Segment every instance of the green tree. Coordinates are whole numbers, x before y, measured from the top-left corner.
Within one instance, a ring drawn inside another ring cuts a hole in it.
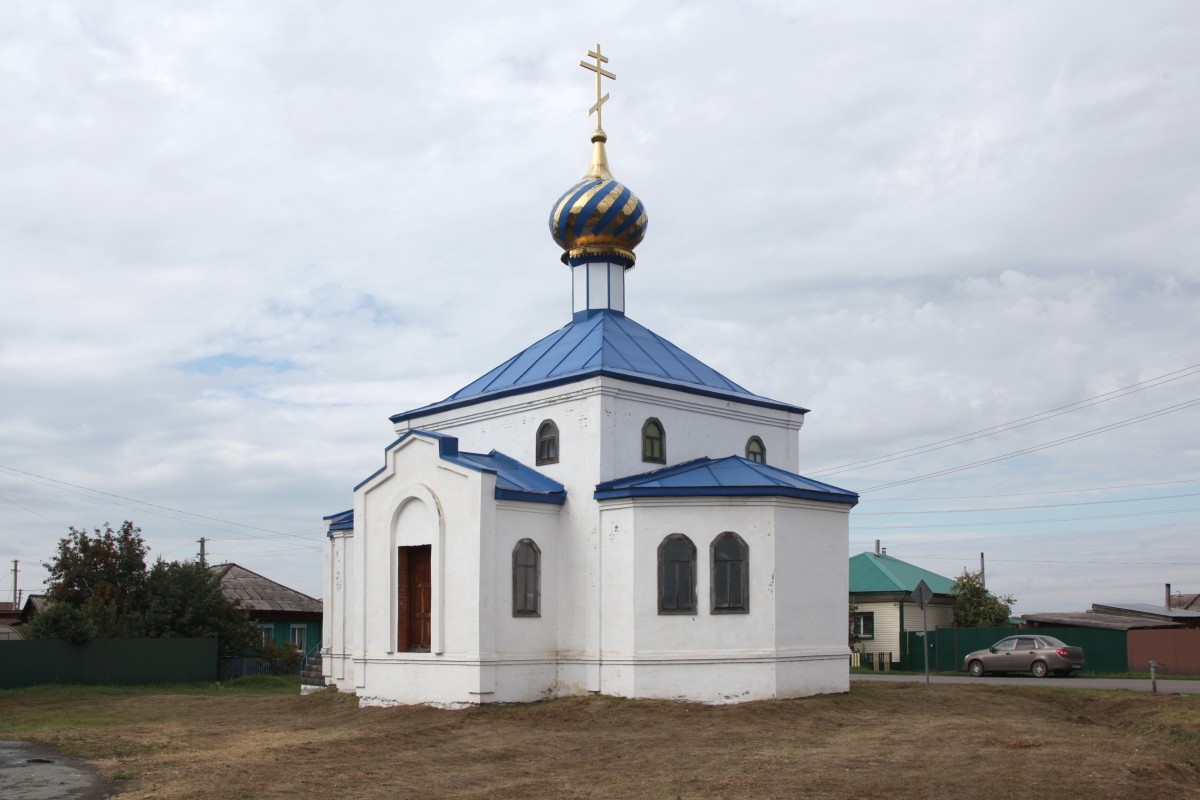
[[[989,593],[984,586],[982,573],[965,570],[956,580],[951,592],[954,597],[954,624],[958,627],[979,627],[998,626],[1006,624],[1011,614],[1011,608],[1017,601],[1011,594],[996,596]]]
[[[245,612],[224,596],[218,575],[196,561],[168,562],[159,558],[148,573],[146,583],[146,598],[143,615],[147,635],[151,637],[219,637],[222,656],[240,655],[247,650],[256,650],[261,647],[261,633]]]
[[[141,609],[144,603],[146,574],[145,557],[147,549],[138,527],[126,520],[116,532],[108,523],[91,535],[84,529],[69,528],[69,534],[59,541],[54,558],[42,565],[48,570],[48,599],[56,605],[64,605],[78,610],[87,621],[86,627],[70,622],[71,634],[77,638],[83,631],[90,631],[90,638],[117,638],[142,635]],[[61,610],[56,618],[63,625],[73,618]]]
[[[34,616],[25,632],[26,637],[33,639],[61,639],[77,645],[96,637],[96,631],[91,621],[82,609],[62,602],[51,604],[48,608]]]

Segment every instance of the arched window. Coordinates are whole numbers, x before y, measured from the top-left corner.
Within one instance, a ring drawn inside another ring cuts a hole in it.
[[[749,613],[749,602],[748,545],[734,532],[725,532],[718,535],[711,544],[711,610],[713,614],[732,613]]]
[[[540,549],[531,539],[521,539],[514,548],[512,555],[513,573],[512,580],[513,602],[513,616],[540,616]]]
[[[658,605],[660,614],[696,614],[696,549],[691,540],[683,534],[673,534],[666,537],[660,545],[658,551]]]
[[[559,463],[559,433],[554,421],[546,420],[538,428],[536,440],[536,465]]]
[[[665,451],[665,431],[661,423],[655,418],[650,418],[644,424],[642,431],[642,458],[643,462],[660,463],[666,464]]]
[[[746,448],[746,458],[751,461],[766,464],[766,449],[764,444],[759,436],[753,436],[747,441]]]

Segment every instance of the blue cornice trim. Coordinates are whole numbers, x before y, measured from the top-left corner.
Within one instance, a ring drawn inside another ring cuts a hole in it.
[[[753,496],[776,497],[786,497],[825,502],[830,502],[853,506],[858,502],[857,496],[848,499],[845,495],[778,486],[774,487],[715,487],[629,487],[624,489],[598,490],[594,492],[594,499],[601,500],[653,497],[686,497],[693,496],[715,497],[749,497]]]

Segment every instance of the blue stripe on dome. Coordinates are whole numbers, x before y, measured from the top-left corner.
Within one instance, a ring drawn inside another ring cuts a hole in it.
[[[568,189],[558,198],[552,206],[548,221],[549,227],[553,235],[556,224],[556,220],[557,214],[564,199],[576,189],[584,181],[581,181]]]
[[[571,195],[570,199],[566,201],[562,212],[560,212],[555,233],[555,238],[560,239],[564,238],[566,234],[566,229],[570,215],[569,210],[578,200],[592,188],[603,181],[596,179],[591,181],[577,186],[573,194],[569,191]]]
[[[582,208],[576,221],[572,232],[574,236],[579,236],[601,202],[615,191],[617,184],[610,182],[605,186],[599,187],[595,193]],[[599,232],[599,225],[590,226],[594,232]]]
[[[640,221],[644,212],[644,208],[640,198],[634,210],[628,218],[610,233],[615,236],[618,236],[636,223]]]
[[[612,205],[596,223],[593,229],[598,233],[603,232],[613,221],[627,202],[632,193],[629,188],[616,184],[622,188],[620,193]]]

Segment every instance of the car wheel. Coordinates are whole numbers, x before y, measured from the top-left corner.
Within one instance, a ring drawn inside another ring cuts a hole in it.
[[[981,677],[984,673],[984,667],[981,661],[977,660],[973,660],[968,665],[968,671],[971,676],[976,677]]]
[[[1039,678],[1044,678],[1048,673],[1048,669],[1047,664],[1043,661],[1039,660],[1034,662],[1031,667],[1031,671],[1034,677]]]

